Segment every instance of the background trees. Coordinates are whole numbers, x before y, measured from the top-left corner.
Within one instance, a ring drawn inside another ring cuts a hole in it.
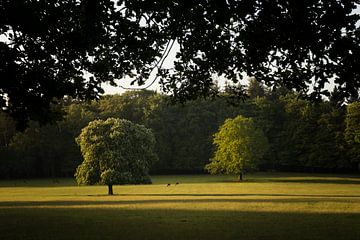
[[[213,157],[208,165],[206,165],[206,169],[213,174],[220,173],[233,174],[238,176],[239,180],[243,180],[243,174],[247,171],[256,169],[259,163],[269,148],[267,140],[261,129],[259,129],[251,118],[246,118],[240,115],[233,119],[227,119],[224,124],[220,127],[218,132],[214,136],[213,144],[217,146]]]
[[[0,122],[0,129],[8,129],[9,139],[0,143],[0,170],[2,178],[43,177],[71,177],[82,160],[81,152],[74,139],[80,134],[82,128],[86,127],[88,123],[96,119],[105,120],[110,117],[119,118],[124,118],[143,125],[152,130],[157,142],[155,150],[159,158],[149,170],[153,173],[202,173],[206,164],[213,155],[214,149],[212,143],[213,136],[227,118],[234,118],[239,115],[252,119],[257,126],[261,128],[269,143],[269,150],[257,167],[261,170],[297,171],[330,172],[350,172],[357,171],[358,160],[349,149],[357,146],[352,137],[351,144],[347,142],[345,135],[353,136],[356,131],[356,116],[352,125],[355,130],[349,129],[346,133],[348,112],[351,105],[338,106],[329,101],[323,101],[316,103],[300,99],[296,93],[282,90],[271,92],[265,88],[265,96],[254,96],[246,101],[233,106],[227,103],[228,95],[224,94],[221,98],[210,100],[197,100],[188,102],[184,104],[169,104],[169,97],[149,91],[128,92],[122,95],[105,96],[98,101],[82,103],[72,99],[63,102],[62,110],[66,113],[64,119],[53,124],[41,125],[31,122],[27,130],[21,133],[15,129],[11,118],[3,118]]]
[[[89,184],[102,183],[108,185],[109,191],[109,195],[113,195],[112,185],[116,184],[139,183],[150,183],[149,170],[151,165],[157,158],[155,151],[154,153],[155,140],[152,131],[141,125],[134,124],[127,120],[123,120],[112,118],[105,120],[97,120],[90,122],[88,126],[83,129],[77,140],[81,150],[84,160],[78,167],[75,174],[78,184]]]
[[[360,168],[360,102],[352,102],[354,103],[349,104],[347,108],[346,117],[345,124],[346,122],[345,137],[346,141],[348,145],[349,152],[350,152],[351,159],[354,164],[358,164],[359,170]]]

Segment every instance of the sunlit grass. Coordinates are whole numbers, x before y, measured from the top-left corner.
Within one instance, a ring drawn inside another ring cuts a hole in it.
[[[360,239],[360,177],[348,176],[270,173],[249,175],[244,183],[234,182],[232,176],[154,176],[152,185],[114,186],[114,196],[106,196],[106,186],[77,186],[72,179],[47,180],[5,181],[0,182],[0,234],[6,237],[1,239],[174,239],[335,239]]]

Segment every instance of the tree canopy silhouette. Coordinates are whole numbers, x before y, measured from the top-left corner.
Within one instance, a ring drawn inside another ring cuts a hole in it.
[[[128,76],[133,78],[133,83],[144,84],[152,71],[156,71],[163,91],[172,95],[176,100],[183,101],[217,94],[217,88],[213,87],[215,76],[222,75],[236,84],[244,75],[251,76],[275,88],[282,86],[295,90],[304,95],[314,98],[332,94],[326,86],[331,80],[335,85],[338,98],[358,97],[360,82],[360,47],[359,15],[354,11],[359,4],[358,0],[341,1],[335,0],[322,1],[318,0],[296,1],[281,0],[275,1],[266,0],[178,1],[121,0],[117,1],[93,0],[52,1],[5,0],[0,3],[0,79],[0,106],[9,112],[23,125],[30,119],[45,121],[54,118],[50,110],[50,103],[67,96],[82,99],[95,99],[102,93],[101,83],[106,82],[116,86],[115,80]],[[176,41],[181,47],[170,70],[161,64]]]

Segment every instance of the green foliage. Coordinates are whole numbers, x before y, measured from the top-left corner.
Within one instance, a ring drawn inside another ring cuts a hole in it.
[[[214,136],[214,145],[216,146],[216,150],[214,156],[206,167],[209,172],[213,174],[222,173],[240,175],[247,171],[256,169],[256,168],[269,148],[267,139],[260,128],[259,129],[251,118],[246,118],[240,115],[233,119],[227,119],[224,124],[220,127],[218,132]]]
[[[106,120],[95,120],[89,123],[81,132],[77,140],[81,150],[84,160],[82,164],[78,166],[75,176],[78,184],[90,184],[103,183],[108,185],[117,184],[140,183],[150,183],[149,172],[150,166],[156,161],[157,157],[154,151],[155,141],[152,131],[141,125],[134,124],[130,121],[113,118],[109,118]]]
[[[340,98],[358,97],[359,82],[359,14],[355,10],[358,5],[358,0],[337,1],[290,1],[286,0],[270,1],[178,1],[109,1],[105,0],[45,1],[6,0],[1,2],[0,9],[0,80],[0,109],[5,108],[20,122],[19,126],[24,127],[29,119],[48,122],[55,117],[51,112],[50,103],[60,100],[66,95],[79,99],[97,99],[103,92],[101,84],[105,82],[115,86],[117,79],[123,79],[127,76],[134,78],[134,82],[143,86],[155,67],[163,90],[180,101],[185,101],[219,94],[214,87],[215,76],[222,75],[234,83],[238,83],[244,73],[274,87],[283,86],[314,97],[330,94],[325,85],[331,78],[337,84]],[[161,57],[166,57],[175,44],[179,45],[172,71],[158,62]],[[314,91],[309,93],[310,82],[314,84]],[[234,94],[245,95],[241,90]],[[87,78],[85,72],[91,73],[91,77]]]
[[[18,132],[12,139],[9,146],[10,150],[16,153],[16,161],[18,165],[17,168],[19,173],[14,175],[22,175],[28,177],[42,177],[69,176],[65,170],[69,164],[72,169],[77,165],[66,161],[72,161],[74,157],[65,144],[67,143],[66,135],[55,125],[48,125],[40,127],[37,123],[32,122],[29,128],[24,132]]]
[[[169,104],[169,97],[150,91],[133,91],[120,95],[104,96],[101,100],[84,103],[70,98],[63,102],[63,111],[67,113],[63,120],[59,121],[54,124],[42,125],[32,122],[27,130],[23,132],[16,132],[13,121],[5,115],[0,115],[0,136],[2,136],[0,156],[0,167],[1,177],[50,177],[73,176],[77,166],[83,161],[79,148],[74,140],[80,133],[82,128],[95,119],[122,118],[141,124],[152,130],[157,142],[155,149],[159,159],[149,170],[153,173],[189,173],[202,172],[213,152],[212,138],[226,118],[234,118],[239,115],[253,119],[254,123],[262,130],[269,143],[269,149],[257,167],[261,170],[306,171],[352,171],[357,170],[357,138],[356,131],[357,117],[346,113],[346,107],[342,107],[327,101],[322,101],[315,104],[299,98],[298,94],[280,89],[271,92],[265,88],[263,97],[256,94],[251,98],[232,106],[227,104],[228,95],[211,100],[199,100],[188,102],[182,105],[176,104]],[[349,120],[353,119],[346,132],[346,115]],[[99,174],[92,177],[89,169],[90,176],[86,179],[100,178]]]
[[[320,169],[342,169],[350,168],[346,153],[343,148],[344,142],[343,136],[344,128],[343,124],[344,120],[344,114],[342,108],[334,108],[330,103],[326,102],[313,103],[305,100],[299,99],[297,95],[292,94],[280,97],[279,102],[282,109],[281,111],[282,117],[281,123],[282,125],[279,129],[277,136],[271,144],[274,145],[274,164],[275,168],[283,170],[302,171],[316,171]]]
[[[101,184],[102,183],[106,185],[111,185],[119,183],[127,183],[131,181],[131,173],[127,172],[120,172],[113,169],[107,169],[103,171],[100,176],[101,180]]]
[[[256,78],[252,77],[254,78],[250,78],[249,83],[247,89],[247,94],[250,98],[261,97],[265,96],[265,88],[262,83],[256,80]]]
[[[3,112],[0,112],[0,146],[8,146],[8,145],[10,142],[12,137],[15,135],[16,131],[15,127],[15,123],[13,119]]]
[[[360,131],[360,102],[353,102],[347,106],[346,121],[345,137],[347,142],[350,144],[357,143],[359,143]]]
[[[158,144],[157,148],[160,161],[156,164],[154,169],[161,171],[169,171],[198,172],[203,171],[204,166],[207,162],[212,153],[211,137],[216,131],[221,123],[229,116],[235,116],[231,112],[233,107],[227,106],[225,101],[220,99],[213,101],[200,100],[189,102],[183,105],[168,105],[166,101],[168,99],[163,99],[156,110],[152,112],[146,124],[154,130]]]
[[[99,113],[99,118],[106,119],[112,117],[124,119],[140,124],[144,124],[148,119],[153,109],[157,109],[160,96],[153,91],[145,90],[140,91],[128,91],[120,95],[109,95],[105,96],[96,104],[96,108]]]
[[[347,106],[346,117],[345,121],[346,125],[345,134],[345,139],[347,143],[350,154],[352,158],[352,162],[359,165],[358,166],[358,167],[360,171],[360,102],[353,102]]]

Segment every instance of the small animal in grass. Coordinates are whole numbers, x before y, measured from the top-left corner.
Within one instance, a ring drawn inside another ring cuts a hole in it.
[[[171,186],[170,182],[169,184],[168,182],[167,187]]]
[[[179,185],[179,182],[176,182],[175,185]]]

